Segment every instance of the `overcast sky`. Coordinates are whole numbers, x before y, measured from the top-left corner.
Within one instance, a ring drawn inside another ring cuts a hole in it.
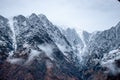
[[[116,0],[0,0],[0,15],[2,15],[8,18],[9,18],[16,15],[22,14],[26,16],[30,15],[32,13],[40,14],[41,13],[46,15],[50,21],[57,25],[67,26],[75,28],[78,30],[80,29],[90,31],[88,32],[92,32],[98,30],[104,30],[116,25],[120,20],[120,3]]]

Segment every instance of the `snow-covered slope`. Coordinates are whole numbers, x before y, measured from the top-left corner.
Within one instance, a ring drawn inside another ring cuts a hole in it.
[[[116,62],[119,61],[120,61],[120,47],[119,49],[113,50],[106,54],[105,53],[101,61],[101,65],[104,67],[106,67],[110,70],[105,72],[109,73],[113,73],[111,74],[115,75],[117,74],[120,73],[120,65],[119,67],[120,64]]]
[[[81,50],[83,47],[84,46],[82,41],[75,30],[75,29],[66,28],[68,29],[64,30],[63,29],[63,33],[69,42],[73,47],[80,47]]]
[[[83,40],[84,42],[83,37],[82,39],[80,35],[79,37],[79,35],[75,29],[68,28],[66,29],[60,28],[61,32],[63,33],[70,44],[71,45],[75,55],[76,56],[79,58],[79,63],[81,61],[82,57],[81,58],[83,50],[84,46],[85,46]]]
[[[33,14],[28,17],[25,17],[22,15],[15,16],[13,21],[14,23],[13,27],[14,26],[16,42],[17,48],[15,52],[14,53],[13,58],[15,58],[25,55],[27,55],[28,58],[32,53],[35,54],[31,51],[35,51],[40,53],[36,55],[42,55],[44,52],[44,55],[48,57],[52,60],[57,61],[55,60],[63,59],[64,61],[64,59],[68,60],[72,62],[75,62],[75,58],[77,57],[75,54],[75,52],[72,47],[68,40],[66,38],[61,32],[58,27],[54,25],[47,19],[45,15],[41,14],[37,16],[37,15],[33,13]],[[59,61],[61,62],[63,60]],[[25,57],[24,59],[26,59]],[[25,46],[26,45],[28,46]]]
[[[83,63],[90,64],[91,66],[94,65],[96,64],[94,63],[96,59],[101,60],[102,59],[104,54],[108,53],[113,50],[119,48],[120,44],[120,38],[119,34],[120,30],[120,24],[119,22],[116,26],[104,31],[98,32],[96,32],[92,33],[88,44],[87,46],[86,53],[85,51],[83,58],[85,59],[83,61],[85,62]]]
[[[120,49],[119,51],[120,43],[120,23],[116,24],[118,25],[109,29],[104,31],[100,31],[91,33],[89,33],[86,31],[75,31],[75,29],[71,29],[69,28],[65,30],[60,29],[49,21],[45,15],[41,14],[37,15],[33,13],[28,17],[22,16],[24,15],[19,15],[14,17],[12,23],[11,20],[8,24],[8,19],[1,16],[0,17],[0,62],[2,62],[2,69],[3,71],[1,75],[0,71],[0,76],[2,75],[4,79],[7,80],[12,80],[13,78],[18,80],[19,78],[23,80],[26,79],[26,74],[28,79],[28,80],[32,79],[39,80],[44,80],[48,79],[50,80],[54,80],[54,78],[57,80],[87,80],[91,79],[94,75],[96,73],[100,71],[103,71],[103,67],[105,66],[111,69],[112,72],[114,72],[116,68],[118,71],[115,73],[119,73],[120,68],[119,70]],[[8,57],[5,55],[6,53],[13,54]],[[7,57],[7,62],[2,61],[3,57],[5,61]],[[110,67],[105,65],[107,65],[110,64]],[[113,65],[115,63],[117,63],[117,65]],[[15,76],[11,76],[12,73]],[[113,67],[114,66],[114,68],[110,68]],[[1,67],[0,70],[1,71]]]

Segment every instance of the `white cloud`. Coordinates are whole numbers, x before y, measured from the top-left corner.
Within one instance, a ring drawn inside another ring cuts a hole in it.
[[[35,57],[36,59],[37,55],[38,57],[41,52],[33,49],[31,49],[31,51],[28,57],[28,59],[25,63],[25,64],[29,64],[30,62],[34,60]]]
[[[22,64],[25,60],[21,58],[9,58],[6,60],[12,64]]]

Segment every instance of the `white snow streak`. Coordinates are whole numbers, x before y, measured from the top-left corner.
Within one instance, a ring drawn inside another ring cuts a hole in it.
[[[10,19],[9,21],[10,27],[13,33],[13,37],[12,35],[13,41],[13,45],[15,51],[17,49],[16,38],[14,27],[13,23],[14,25],[13,19]]]

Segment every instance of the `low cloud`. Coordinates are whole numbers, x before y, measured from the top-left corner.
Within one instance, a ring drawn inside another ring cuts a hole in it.
[[[12,64],[19,64],[19,65],[23,63],[25,60],[21,58],[9,58],[6,60]]]
[[[15,58],[11,56],[15,54],[13,51],[10,53],[9,52],[10,55],[7,60],[9,62],[13,64],[15,64],[22,63],[24,60],[24,64],[28,64],[32,62],[37,56],[38,58],[40,54],[43,53],[50,58],[53,59],[52,57],[53,49],[54,48],[56,48],[51,44],[43,43],[45,44],[41,44],[37,46],[39,49],[34,49],[31,47],[29,46],[31,45],[26,44],[25,43],[23,47],[27,49],[21,52],[24,52],[22,53],[28,54],[28,58],[26,60],[21,58]],[[30,54],[29,52],[30,49]],[[26,52],[26,50],[27,50],[27,51]],[[24,56],[24,55],[23,54],[23,56]],[[26,56],[26,55],[25,54],[25,56]]]
[[[52,44],[48,44],[47,43],[39,45],[38,44],[39,49],[40,49],[49,57],[53,56],[52,55],[54,46]]]

